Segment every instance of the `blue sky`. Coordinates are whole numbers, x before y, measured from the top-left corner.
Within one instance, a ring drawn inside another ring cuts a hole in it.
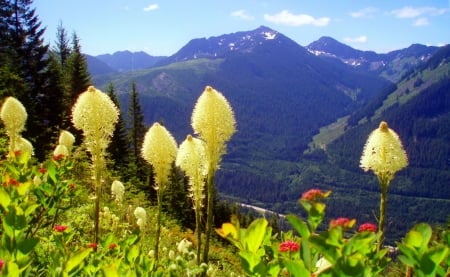
[[[76,32],[80,40],[82,52],[92,55],[96,55],[125,50],[136,51],[144,51],[151,55],[172,55],[192,39],[251,30],[263,25],[273,29],[287,36],[304,47],[322,36],[329,36],[356,49],[373,51],[383,53],[407,47],[414,43],[441,46],[450,43],[450,0],[337,0],[222,0],[218,1],[196,0],[70,0],[35,0],[33,5],[42,24],[46,29],[44,40],[54,46],[57,27],[61,22],[68,33]]]

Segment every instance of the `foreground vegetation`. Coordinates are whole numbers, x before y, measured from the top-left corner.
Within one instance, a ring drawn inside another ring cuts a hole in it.
[[[404,236],[392,253],[384,245],[384,221],[387,202],[387,189],[396,172],[406,167],[408,161],[398,136],[383,122],[369,136],[361,162],[361,168],[374,172],[380,182],[381,196],[378,226],[370,222],[359,224],[354,218],[335,218],[324,228],[325,202],[332,192],[313,189],[303,193],[299,203],[308,214],[305,220],[294,215],[286,216],[293,230],[274,233],[265,218],[257,218],[246,228],[233,216],[230,223],[224,223],[216,233],[230,242],[237,250],[224,243],[220,248],[212,233],[212,206],[214,199],[214,176],[228,141],[236,129],[233,113],[225,98],[211,87],[207,87],[198,101],[193,113],[192,125],[199,137],[188,136],[179,149],[168,131],[157,122],[146,133],[142,151],[143,158],[152,165],[157,193],[157,206],[150,205],[142,194],[135,191],[131,182],[123,183],[107,170],[106,151],[118,119],[118,110],[106,94],[92,87],[81,94],[72,110],[72,120],[76,128],[83,130],[84,142],[82,148],[74,147],[75,137],[67,131],[61,131],[58,143],[50,157],[42,164],[32,158],[33,146],[21,135],[28,115],[21,103],[10,96],[2,105],[1,116],[8,138],[4,158],[1,163],[0,214],[2,224],[0,254],[0,270],[4,276],[226,276],[240,275],[261,276],[413,276],[447,276],[450,272],[450,233],[448,226],[434,230],[426,223],[418,224]],[[190,189],[196,215],[196,228],[193,232],[183,231],[162,212],[163,193],[170,184],[169,174],[175,162],[189,178]],[[206,229],[202,224],[206,216]]]

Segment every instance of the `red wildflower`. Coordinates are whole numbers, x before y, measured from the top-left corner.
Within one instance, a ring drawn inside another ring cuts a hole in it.
[[[113,243],[109,244],[108,248],[111,250],[116,248],[117,246],[117,244],[116,243]]]
[[[287,240],[289,241],[282,242],[279,246],[279,252],[294,252],[298,251],[300,247],[298,243],[294,242],[295,241]]]
[[[73,190],[75,187],[75,186],[72,182],[69,186],[69,189]]]
[[[56,161],[58,161],[64,158],[64,155],[63,154],[60,154],[53,156],[53,160]]]
[[[20,184],[20,182],[12,178],[9,180],[9,184],[13,186],[19,186]]]
[[[321,198],[325,198],[326,196],[326,195],[322,190],[318,189],[310,189],[302,194],[301,199],[302,200],[314,201]]]
[[[14,153],[15,158],[16,157],[20,156],[21,153],[20,150],[15,150]]]
[[[93,248],[95,251],[97,249],[98,245],[97,243],[93,242],[90,243],[86,246],[89,248]]]
[[[6,262],[2,259],[0,259],[0,271],[1,271],[5,263]]]
[[[376,233],[377,231],[377,226],[371,223],[365,223],[361,225],[360,226],[358,230],[360,232],[364,232],[366,231]]]
[[[63,232],[69,227],[62,225],[55,225],[53,229],[58,232]]]
[[[40,173],[45,174],[47,171],[47,169],[45,168],[40,168],[39,171]]]
[[[350,220],[349,218],[341,217],[340,218],[334,219],[331,220],[330,225],[331,228],[335,228],[341,226],[339,227],[346,228],[350,228],[355,224],[356,220],[354,219]]]

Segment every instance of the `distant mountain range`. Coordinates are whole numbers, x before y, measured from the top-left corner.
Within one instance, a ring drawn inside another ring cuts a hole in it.
[[[126,111],[132,81],[136,83],[147,125],[161,121],[180,143],[191,131],[190,118],[195,102],[207,84],[223,93],[230,102],[236,115],[238,132],[231,140],[221,168],[217,175],[217,186],[221,196],[285,213],[300,212],[297,201],[302,192],[313,187],[333,190],[336,199],[332,199],[330,216],[353,216],[361,220],[374,220],[373,211],[377,209],[379,193],[375,177],[358,169],[359,157],[366,138],[381,120],[387,120],[404,140],[411,156],[411,168],[400,174],[392,186],[395,194],[391,200],[394,204],[409,207],[391,211],[396,221],[394,230],[403,230],[413,224],[408,210],[419,220],[443,223],[449,214],[450,200],[449,176],[450,168],[450,130],[446,127],[450,116],[450,90],[446,90],[450,74],[450,60],[449,47],[431,47],[415,44],[409,47],[384,54],[357,50],[326,36],[305,47],[274,30],[263,26],[254,30],[192,40],[170,57],[154,57],[146,64],[133,63],[129,53],[114,53],[115,60],[121,60],[124,64],[108,62],[112,72],[94,70],[95,60],[100,61],[99,57],[88,58],[89,68],[96,86],[103,89],[112,81],[121,100],[122,110]],[[412,112],[419,111],[421,103],[427,105],[424,114]],[[429,205],[431,213],[422,207]]]

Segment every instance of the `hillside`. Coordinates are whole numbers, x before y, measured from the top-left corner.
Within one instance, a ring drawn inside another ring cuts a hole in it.
[[[236,115],[238,132],[231,140],[221,168],[217,175],[217,187],[222,196],[271,209],[282,213],[301,212],[296,201],[302,192],[313,187],[332,189],[335,195],[329,216],[353,216],[363,220],[374,220],[373,213],[378,204],[378,189],[372,175],[362,174],[357,165],[360,156],[353,156],[353,163],[345,163],[337,158],[336,154],[317,149],[308,154],[303,154],[314,135],[319,133],[320,128],[352,114],[380,99],[380,94],[397,86],[374,73],[361,70],[338,60],[317,56],[278,32],[262,27],[252,31],[235,33],[207,39],[193,40],[172,57],[166,58],[172,62],[144,70],[99,76],[94,80],[97,87],[105,88],[109,81],[113,82],[122,100],[122,108],[126,111],[128,95],[132,81],[136,82],[147,124],[157,121],[163,122],[180,143],[191,132],[190,119],[194,103],[206,85],[210,85],[223,93],[231,103]],[[419,208],[417,203],[412,203],[410,207],[416,207],[419,219],[430,216],[430,222],[443,221],[435,214],[431,215]],[[343,156],[349,146],[352,152],[360,154],[362,146],[356,143],[340,149]],[[369,132],[368,128],[359,130],[358,138],[366,139]],[[405,202],[404,195],[397,195],[390,201],[401,203]],[[404,220],[405,212],[393,214],[394,218]],[[409,226],[409,222],[393,226],[399,230]],[[443,200],[432,202],[438,207],[448,204]],[[195,53],[209,53],[201,58]],[[226,41],[228,46],[224,48],[220,41]],[[349,211],[351,204],[359,209]],[[428,198],[419,204],[428,203]],[[220,53],[211,57],[210,53]]]

